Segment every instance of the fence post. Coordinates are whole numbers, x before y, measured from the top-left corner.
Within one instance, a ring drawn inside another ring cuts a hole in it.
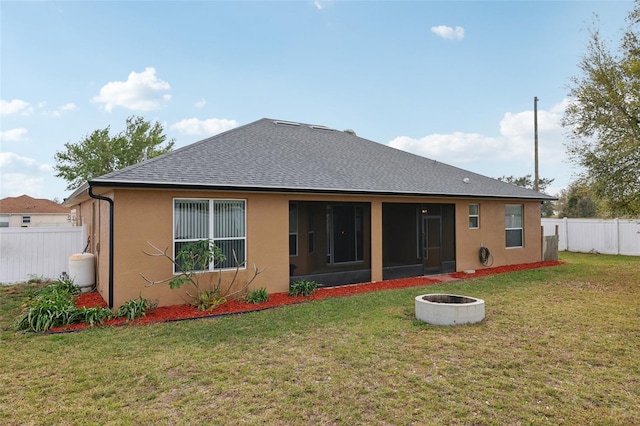
[[[565,251],[570,251],[569,248],[569,237],[568,222],[568,218],[564,216],[563,220],[564,230],[562,238],[563,238],[565,249]]]
[[[615,226],[615,231],[614,235],[615,241],[615,249],[616,255],[620,255],[620,231],[619,218],[614,218],[613,222]]]

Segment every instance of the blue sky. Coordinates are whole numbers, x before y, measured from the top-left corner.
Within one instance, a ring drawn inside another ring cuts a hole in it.
[[[589,28],[593,28],[594,13],[599,16],[596,25],[612,47],[617,46],[632,1],[409,1],[262,1],[258,2],[170,1],[0,2],[0,175],[0,198],[21,195],[61,200],[70,194],[64,180],[55,177],[54,154],[68,142],[77,142],[94,130],[110,126],[113,134],[124,129],[126,117],[134,115],[161,122],[178,148],[228,129],[265,117],[323,125],[341,130],[353,129],[359,136],[492,177],[533,174],[533,98],[537,95],[541,177],[556,178],[548,192],[555,194],[572,181],[578,169],[567,162],[563,144],[567,134],[558,124],[567,101],[569,78],[578,75],[577,65],[586,48]]]

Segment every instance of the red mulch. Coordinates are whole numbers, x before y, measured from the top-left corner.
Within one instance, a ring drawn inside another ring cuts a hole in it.
[[[148,312],[144,317],[131,321],[121,318],[117,318],[105,321],[103,325],[108,326],[143,324],[181,320],[206,317],[213,317],[267,309],[279,306],[300,303],[311,300],[318,300],[333,297],[338,297],[383,290],[429,285],[457,279],[469,278],[559,265],[564,263],[558,261],[554,262],[542,262],[495,267],[477,270],[473,273],[457,272],[441,276],[416,277],[326,288],[320,288],[309,297],[292,297],[284,293],[271,293],[267,302],[256,304],[252,304],[234,300],[219,306],[213,311],[199,311],[189,304],[160,307]],[[76,307],[105,307],[109,306],[98,292],[80,294],[75,300]],[[55,333],[80,330],[90,326],[84,323],[79,323],[50,329],[49,332]]]

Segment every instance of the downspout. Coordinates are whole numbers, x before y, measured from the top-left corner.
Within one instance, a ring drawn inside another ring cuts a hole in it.
[[[113,295],[114,287],[113,274],[114,240],[114,207],[113,200],[104,196],[94,194],[90,185],[89,184],[88,195],[92,198],[109,202],[109,250],[108,273],[108,287],[109,291],[108,304],[109,308],[113,308]]]

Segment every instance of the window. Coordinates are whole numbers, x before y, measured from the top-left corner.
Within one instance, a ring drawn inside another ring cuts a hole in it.
[[[246,200],[219,200],[197,199],[174,199],[174,257],[185,244],[201,241],[211,240],[222,252],[226,259],[216,266],[220,269],[235,268],[234,252],[238,262],[243,269],[246,256]],[[213,270],[215,266],[212,262],[206,270]]]
[[[9,216],[7,215],[1,215],[0,218],[0,228],[9,227]]]
[[[472,229],[478,229],[479,227],[479,204],[469,204],[468,208],[469,210],[469,228]]]
[[[505,218],[506,240],[506,248],[515,247],[523,247],[523,205],[513,205],[507,204],[505,207]]]
[[[31,222],[31,217],[29,216],[22,216],[22,226],[24,227],[29,226],[29,225]]]
[[[289,208],[289,256],[298,256],[298,207],[296,203],[290,203]]]

